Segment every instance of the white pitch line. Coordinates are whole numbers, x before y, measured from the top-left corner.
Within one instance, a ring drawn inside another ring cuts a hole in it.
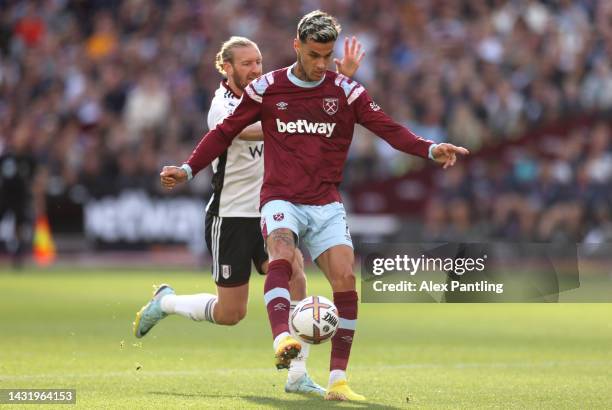
[[[242,369],[244,368],[197,370],[159,371],[134,370],[118,372],[74,373],[41,374],[29,375],[0,375],[0,381],[39,379],[62,378],[89,378],[112,377],[149,377],[172,376],[195,376],[208,374],[212,373],[217,374],[226,374],[240,371],[272,373],[274,369],[270,367],[264,368],[256,368]],[[561,361],[527,362],[465,363],[446,364],[426,363],[421,363],[397,365],[365,366],[352,366],[352,370],[359,370],[363,371],[374,370],[428,369],[441,368],[457,369],[472,368],[540,368],[562,366],[608,366],[612,365],[612,361],[597,361]]]

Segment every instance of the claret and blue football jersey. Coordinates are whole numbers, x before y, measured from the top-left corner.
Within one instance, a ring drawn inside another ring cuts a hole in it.
[[[343,75],[328,71],[319,82],[305,82],[294,76],[290,66],[265,74],[248,85],[239,104],[231,115],[204,136],[187,162],[194,175],[225,151],[235,137],[247,126],[261,120],[264,136],[264,178],[261,190],[260,206],[271,200],[280,199],[300,204],[323,205],[341,200],[338,189],[356,123],[360,124],[388,142],[395,148],[404,152],[428,158],[431,142],[417,136],[393,120],[372,100],[363,86]]]

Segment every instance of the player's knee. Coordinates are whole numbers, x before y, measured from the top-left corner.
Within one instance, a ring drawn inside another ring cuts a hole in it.
[[[245,317],[245,313],[243,313],[239,311],[234,311],[227,319],[227,325],[235,325],[239,323]]]
[[[293,232],[288,229],[277,229],[270,234],[267,239],[267,245],[271,261],[282,259],[286,260],[292,263],[295,257],[295,241]]]
[[[217,324],[231,326],[238,324],[246,315],[247,311],[246,307],[240,307],[236,308],[228,309],[220,312],[215,317],[215,321]]]

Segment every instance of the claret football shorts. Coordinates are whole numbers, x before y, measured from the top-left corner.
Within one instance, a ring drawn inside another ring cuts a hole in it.
[[[336,245],[346,245],[352,248],[353,244],[347,223],[345,210],[342,203],[336,202],[320,206],[312,205],[294,204],[290,202],[281,200],[274,200],[265,204],[261,211],[261,228],[264,239],[273,231],[280,228],[286,228],[295,233],[299,240],[308,250],[312,259],[316,260],[321,253]]]

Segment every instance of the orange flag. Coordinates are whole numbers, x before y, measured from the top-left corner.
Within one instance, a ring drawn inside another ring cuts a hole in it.
[[[54,262],[56,256],[56,252],[49,225],[48,220],[46,215],[42,215],[37,217],[34,234],[33,247],[34,258],[36,263],[40,266],[48,266]]]

